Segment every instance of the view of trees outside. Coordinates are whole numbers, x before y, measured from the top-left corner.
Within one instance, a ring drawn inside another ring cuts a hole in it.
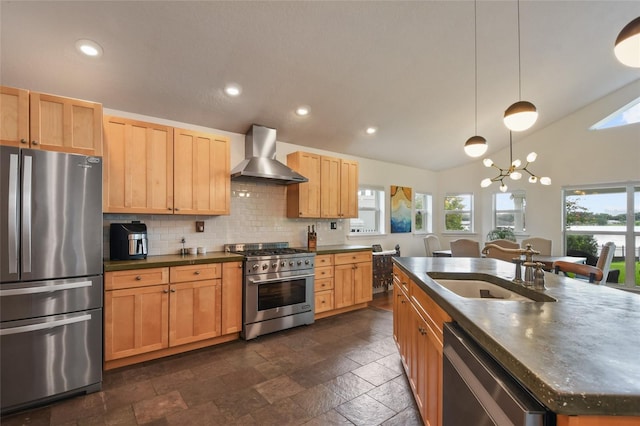
[[[636,285],[640,285],[640,263],[637,258],[640,253],[640,199],[640,189],[631,186],[614,188],[599,188],[579,190],[572,190],[565,195],[565,227],[566,249],[568,255],[579,255],[588,257],[588,261],[595,261],[602,247],[606,242],[611,241],[615,243],[616,247],[609,277],[609,282],[625,283],[627,266],[631,264],[624,261],[628,258],[632,259],[635,269],[634,273]],[[628,194],[632,195],[635,201],[634,208],[628,213]],[[626,242],[628,233],[633,234],[635,243],[629,247]],[[628,223],[629,218],[632,222]]]
[[[449,195],[445,196],[444,204],[445,226],[445,231],[472,231],[472,225],[471,219],[472,215],[472,194],[459,194],[457,195]]]

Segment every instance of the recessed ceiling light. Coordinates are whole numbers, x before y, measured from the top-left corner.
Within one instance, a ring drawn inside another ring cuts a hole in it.
[[[301,106],[296,109],[296,114],[299,116],[305,116],[309,115],[310,111],[310,107],[306,106]]]
[[[103,55],[103,50],[101,46],[97,43],[91,40],[86,39],[82,39],[77,41],[75,45],[78,50],[83,54],[90,57],[99,57]]]
[[[242,89],[240,85],[234,83],[230,83],[225,86],[224,91],[227,95],[234,97],[241,95]]]
[[[366,133],[370,135],[375,134],[377,131],[378,130],[377,127],[369,127],[366,129]]]

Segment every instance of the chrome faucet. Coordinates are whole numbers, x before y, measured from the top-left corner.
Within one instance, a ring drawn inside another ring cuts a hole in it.
[[[487,254],[490,249],[495,249],[503,252],[516,254],[519,256],[513,260],[516,270],[515,277],[512,282],[529,287],[534,286],[535,279],[534,274],[534,270],[538,265],[533,260],[533,255],[540,254],[540,252],[532,249],[531,244],[527,244],[525,248],[507,248],[499,246],[498,245],[489,243],[485,245],[482,251],[483,254]],[[520,264],[524,264],[525,268],[524,281],[521,280]],[[523,263],[520,258],[523,254],[525,258]]]

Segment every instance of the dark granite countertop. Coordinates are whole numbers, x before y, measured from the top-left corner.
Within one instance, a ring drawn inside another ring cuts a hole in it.
[[[319,255],[328,254],[344,253],[354,251],[366,251],[364,250],[372,251],[372,246],[348,245],[328,245],[326,246],[318,246],[315,252]]]
[[[545,272],[546,288],[544,293],[556,299],[556,302],[482,301],[460,297],[435,283],[425,272],[468,272],[493,275],[511,280],[514,276],[514,265],[493,259],[445,258],[416,258],[400,257],[393,260],[462,327],[545,405],[558,414],[573,415],[611,415],[640,416],[640,295],[602,286],[590,284]]]
[[[104,272],[127,270],[150,268],[189,265],[211,263],[216,263],[238,261],[243,261],[243,256],[241,255],[223,252],[210,252],[206,254],[188,255],[164,255],[148,256],[146,259],[134,260],[112,261],[104,260]]]

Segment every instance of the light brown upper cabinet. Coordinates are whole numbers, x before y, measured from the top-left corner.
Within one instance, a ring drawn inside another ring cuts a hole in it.
[[[8,87],[0,86],[0,144],[96,156],[102,156],[102,105],[98,103],[51,95]]]
[[[287,165],[309,179],[308,183],[288,185],[287,190],[287,217],[334,218],[351,218],[358,217],[358,162],[334,157],[322,156],[301,152],[295,152],[287,156]],[[316,199],[319,192],[319,214],[316,209],[318,204]]]
[[[287,156],[287,164],[291,168],[309,179],[306,183],[294,184],[287,186],[287,217],[316,218],[320,217],[320,188],[321,184],[320,173],[320,163],[321,159],[320,155],[297,151]]]
[[[134,213],[173,214],[173,127],[108,116],[104,116],[104,133],[105,141],[104,158],[103,211],[113,213]]]
[[[105,117],[105,152],[103,206],[103,212],[202,215],[227,215],[230,210],[230,163],[229,140],[223,137],[155,124],[115,117]]]
[[[230,208],[230,160],[229,139],[221,137],[182,129],[174,129],[174,211],[179,214],[222,215],[229,214]]]

